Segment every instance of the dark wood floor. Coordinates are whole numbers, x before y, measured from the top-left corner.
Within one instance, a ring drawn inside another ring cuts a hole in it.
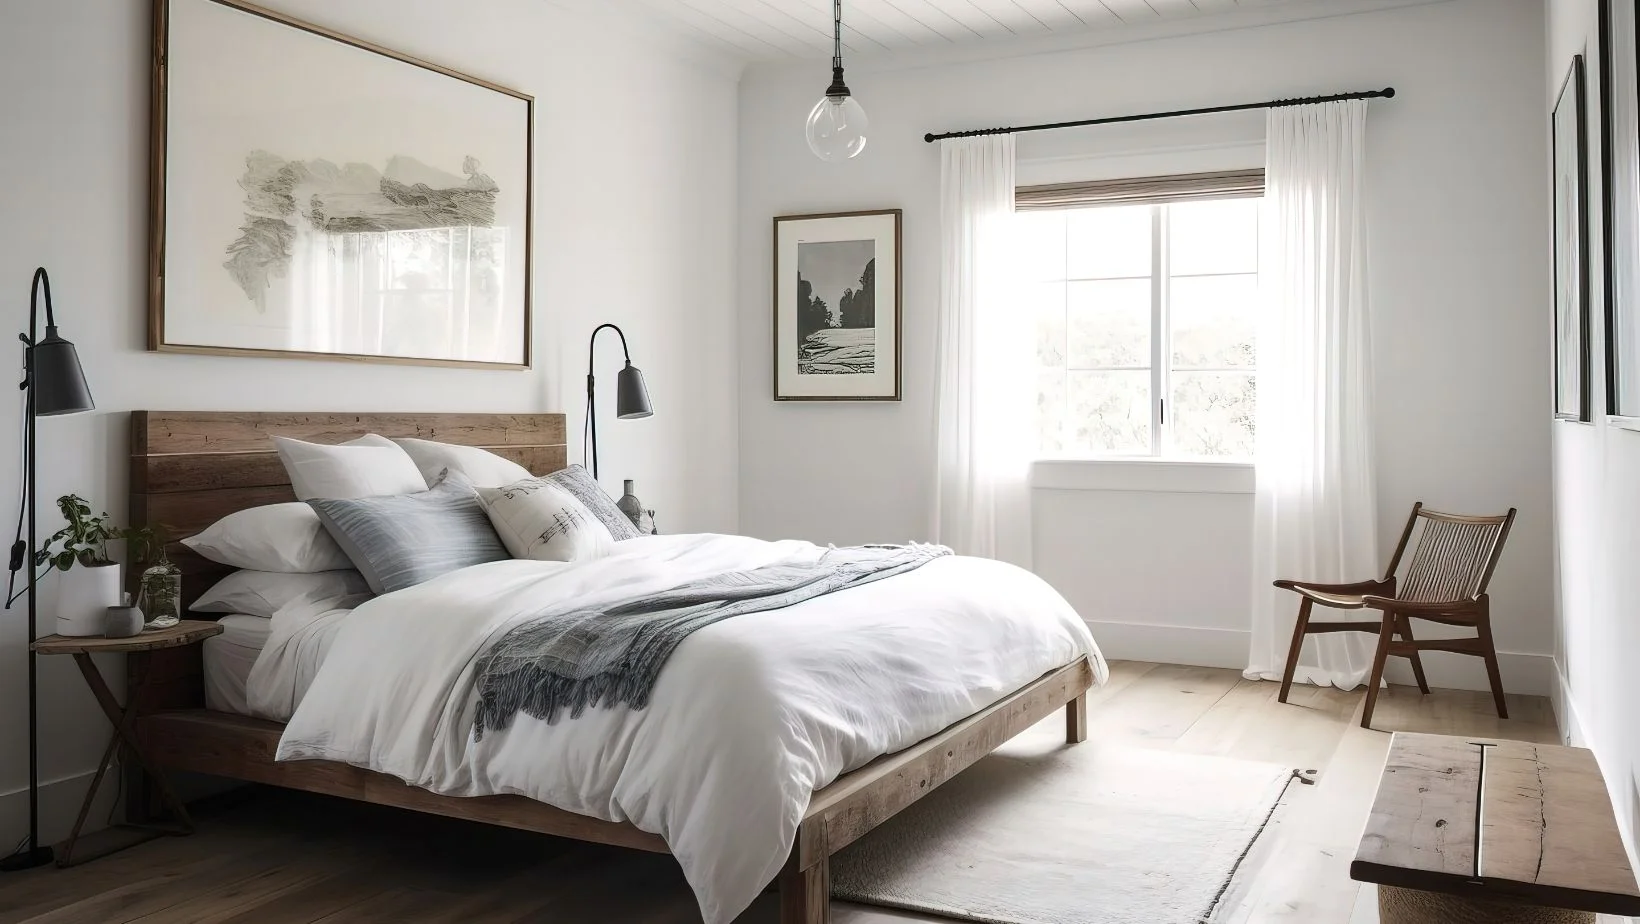
[[[0,876],[0,923],[309,924],[316,922],[630,924],[700,924],[693,898],[672,858],[597,846],[279,790],[258,790],[202,811],[196,836],[156,840],[69,870],[44,869]],[[1265,859],[1227,895],[1224,923],[1291,921],[1300,924],[1362,924],[1376,920],[1370,897],[1346,873],[1393,729],[1555,741],[1556,734],[1545,699],[1511,696],[1511,721],[1496,720],[1487,694],[1438,690],[1428,698],[1399,686],[1380,698],[1375,730],[1358,729],[1360,693],[1297,687],[1290,706],[1275,703],[1276,684],[1244,681],[1233,671],[1119,661],[1110,684],[1090,696],[1090,737],[1142,746],[1268,761],[1319,771],[1320,785],[1303,788],[1289,815],[1260,848]],[[840,904],[833,913],[836,924],[898,924],[935,919]],[[736,924],[774,924],[778,915],[768,894]]]

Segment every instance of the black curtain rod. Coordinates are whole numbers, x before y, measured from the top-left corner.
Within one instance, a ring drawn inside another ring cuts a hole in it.
[[[931,143],[942,139],[1020,133],[1066,128],[1143,121],[1177,117],[1293,106],[1360,99],[1392,98],[1397,94],[1393,87],[1380,90],[1355,92],[1313,97],[1275,100],[1265,102],[1218,106],[1162,112],[1071,121],[1015,127],[1007,127],[925,134],[925,141]]]

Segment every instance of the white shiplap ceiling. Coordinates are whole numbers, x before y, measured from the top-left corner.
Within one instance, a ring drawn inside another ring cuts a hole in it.
[[[936,47],[990,40],[1038,37],[1125,28],[1315,1],[1311,0],[843,0],[845,54],[861,54],[920,47]],[[723,50],[751,60],[774,60],[830,54],[832,34],[832,0],[626,0],[632,5]]]

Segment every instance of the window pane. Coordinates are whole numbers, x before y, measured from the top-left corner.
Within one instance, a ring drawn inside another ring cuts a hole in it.
[[[1257,269],[1258,217],[1259,199],[1236,199],[1168,205],[1171,271],[1172,275],[1220,273],[1255,273]]]
[[[1097,453],[1146,454],[1151,452],[1150,372],[1144,371],[1097,372],[1071,371],[1068,375],[1068,413],[1064,430],[1064,450],[1079,454]]]
[[[1052,370],[1039,370],[1037,380],[1037,427],[1040,452],[1047,455],[1060,455],[1064,453],[1063,425],[1066,417],[1067,383],[1064,369]]]
[[[1233,457],[1251,457],[1254,451],[1255,378],[1252,373],[1200,372],[1182,372],[1173,375],[1173,397],[1167,408],[1175,452],[1182,455]]]
[[[1038,367],[1063,369],[1066,364],[1066,284],[1061,282],[1027,284],[1023,290],[1024,317],[1032,319],[1036,330],[1035,343]]]
[[[1202,367],[1253,366],[1256,362],[1255,342],[1258,305],[1258,281],[1255,275],[1176,277],[1170,281],[1170,301],[1172,337],[1172,362],[1175,367]]]
[[[1068,279],[1086,279],[1147,276],[1151,273],[1151,206],[1124,206],[1088,208],[1066,211],[1066,244]]]
[[[1017,213],[1014,218],[1015,240],[1015,258],[1018,262],[1018,278],[1028,281],[1066,279],[1066,261],[1065,212],[1059,211]]]
[[[1151,366],[1150,345],[1151,323],[1151,283],[1147,280],[1120,280],[1100,282],[1073,282],[1067,285],[1068,357],[1070,367],[1084,369],[1115,366],[1146,367]]]

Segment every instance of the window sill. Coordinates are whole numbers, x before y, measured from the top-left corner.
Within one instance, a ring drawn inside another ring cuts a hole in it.
[[[1251,462],[1227,462],[1199,460],[1133,459],[1050,459],[1033,462],[1029,482],[1034,490],[1060,490],[1226,494],[1251,495],[1255,489],[1255,468]]]

